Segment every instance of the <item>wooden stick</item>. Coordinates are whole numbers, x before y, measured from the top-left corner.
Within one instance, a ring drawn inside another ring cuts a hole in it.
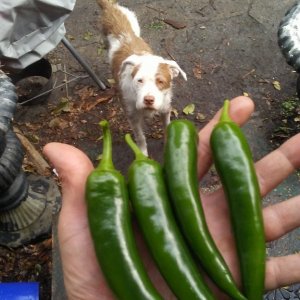
[[[50,176],[51,174],[51,168],[44,158],[42,156],[36,149],[32,143],[26,138],[18,128],[14,127],[14,131],[25,149],[27,153],[29,158],[32,162],[36,168],[37,171],[39,175],[46,176]]]

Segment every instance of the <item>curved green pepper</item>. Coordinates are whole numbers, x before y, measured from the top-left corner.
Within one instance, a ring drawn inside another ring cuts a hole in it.
[[[194,124],[187,120],[175,120],[170,123],[167,128],[167,140],[165,145],[164,158],[164,170],[171,201],[181,228],[190,246],[194,251],[204,269],[216,284],[233,299],[245,299],[236,286],[231,274],[222,256],[218,250],[211,236],[207,226],[201,202],[199,191],[199,184],[197,174],[197,156],[198,135]]]
[[[265,270],[265,259],[266,253],[260,191],[250,148],[242,131],[237,124],[232,121],[228,115],[229,105],[229,101],[226,99],[220,120],[213,130],[211,137],[211,146],[216,169],[220,177],[229,205],[231,219],[240,263],[243,291],[247,299],[252,300],[258,300],[263,298]]]
[[[128,175],[128,181],[129,195],[136,215],[143,234],[154,259],[161,273],[178,299],[186,300],[201,299],[215,299],[203,280],[182,237],[173,215],[171,207],[169,204],[162,168],[159,163],[146,157],[132,140],[130,135],[126,135],[126,141],[135,153],[136,157],[135,161],[130,165]]]
[[[145,270],[137,250],[131,225],[130,213],[128,195],[126,183],[124,178],[113,166],[111,149],[112,147],[111,134],[109,130],[107,120],[100,123],[104,131],[103,156],[99,166],[89,175],[86,186],[86,195],[89,225],[96,253],[99,263],[108,283],[117,297],[121,299],[131,300],[135,299],[146,300],[157,300],[162,299],[153,286]]]

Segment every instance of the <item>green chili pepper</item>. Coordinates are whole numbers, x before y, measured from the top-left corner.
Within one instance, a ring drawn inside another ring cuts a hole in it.
[[[161,273],[178,299],[190,300],[195,299],[215,299],[203,280],[178,228],[170,206],[164,181],[163,172],[162,168],[159,163],[146,157],[132,140],[130,135],[126,135],[126,141],[135,153],[136,159],[129,167],[128,180],[129,195],[140,226],[151,253],[158,266]]]
[[[89,175],[86,187],[86,195],[89,225],[93,240],[96,253],[99,263],[108,283],[117,297],[121,299],[131,300],[135,299],[146,300],[154,300],[162,299],[150,281],[138,253],[134,238],[131,222],[127,186],[124,178],[114,167],[112,160],[112,146],[111,135],[107,121],[103,121],[99,124],[102,126],[104,134],[103,149],[103,157],[98,167]]]
[[[197,154],[198,135],[195,127],[192,122],[185,120],[175,120],[170,123],[167,128],[167,139],[164,154],[164,168],[166,180],[170,196],[170,200],[173,206],[181,228],[189,244],[199,259],[204,269],[215,283],[224,291],[234,299],[245,299],[236,286],[231,274],[222,256],[218,250],[211,236],[207,226],[201,202],[199,191],[199,184],[197,176]]]
[[[263,298],[265,270],[265,259],[266,253],[260,191],[250,148],[242,131],[237,124],[232,121],[228,115],[229,105],[229,101],[226,99],[220,120],[213,130],[211,137],[211,147],[216,168],[222,182],[229,205],[231,219],[240,263],[243,291],[247,299],[252,300],[258,300]]]

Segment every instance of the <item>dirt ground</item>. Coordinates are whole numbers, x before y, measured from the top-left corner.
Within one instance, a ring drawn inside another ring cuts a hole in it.
[[[121,3],[134,9],[139,19],[143,35],[152,46],[155,52],[165,57],[176,60],[188,75],[188,82],[179,77],[175,83],[172,118],[186,118],[192,120],[200,130],[221,106],[224,99],[244,94],[250,96],[255,102],[256,110],[248,124],[243,128],[249,140],[255,158],[258,159],[300,130],[300,103],[296,93],[296,83],[298,76],[286,62],[277,44],[277,31],[280,20],[294,1],[285,0],[272,2],[265,0],[260,1],[250,0],[151,1],[143,0],[138,1],[126,0]],[[45,144],[53,141],[71,144],[85,152],[96,165],[102,147],[101,132],[98,124],[101,119],[109,119],[113,131],[114,151],[114,160],[116,167],[125,173],[133,156],[124,141],[124,134],[131,131],[118,98],[113,87],[101,92],[91,78],[79,78],[71,82],[75,77],[87,75],[83,69],[64,46],[60,45],[47,56],[53,67],[54,88],[48,100],[42,104],[28,105],[20,105],[15,116],[15,124],[40,152]],[[41,285],[41,299],[51,299],[52,272],[60,273],[59,266],[52,266],[53,256],[57,256],[57,249],[52,250],[52,237],[50,233],[47,237],[16,249],[0,247],[0,281],[39,281]],[[105,43],[99,29],[99,10],[94,1],[78,0],[74,11],[66,22],[67,37],[81,55],[92,67],[102,81],[109,85],[113,85],[107,61]],[[147,131],[150,155],[160,162],[162,158],[163,135],[160,122],[156,119],[150,125]],[[269,245],[268,251],[271,256],[299,251],[299,230],[278,242]],[[287,193],[292,196],[299,192],[299,176],[295,174],[276,191],[265,199],[265,206],[284,199]],[[52,300],[64,299],[61,285],[54,284]],[[205,189],[217,182],[213,169],[202,184]],[[28,172],[36,172],[35,166],[25,158],[24,169]]]

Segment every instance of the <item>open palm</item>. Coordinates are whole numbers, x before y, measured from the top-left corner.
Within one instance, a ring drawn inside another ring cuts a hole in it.
[[[65,144],[51,143],[44,147],[45,154],[58,172],[62,185],[63,203],[59,218],[58,233],[65,285],[69,299],[74,300],[80,299],[89,300],[99,299],[104,300],[113,298],[111,291],[107,286],[97,262],[89,230],[84,196],[86,178],[94,167],[85,154],[73,147]],[[208,226],[218,247],[226,260],[237,282],[239,281],[238,263],[228,216],[228,210],[222,189],[207,195],[202,195],[202,200]],[[300,135],[296,135],[280,147],[256,163],[256,168],[262,195],[263,196],[272,190],[290,174],[300,167]],[[286,233],[300,226],[299,212],[300,208],[300,195],[275,205],[266,208],[263,210],[266,240],[271,241],[277,239]],[[287,256],[268,259],[267,263],[265,289],[273,289],[300,281],[300,273],[296,265],[300,266],[300,253]],[[212,163],[209,139],[212,130],[219,117],[218,113],[200,132],[199,153],[199,175],[200,179],[206,174]],[[138,246],[143,254],[143,260],[156,287],[161,292],[165,299],[173,299],[174,297],[157,270],[139,235],[138,230],[136,230]],[[247,121],[254,109],[252,100],[245,97],[238,97],[231,101],[230,114],[233,120],[241,125]],[[223,295],[214,287],[218,299],[228,299]]]

